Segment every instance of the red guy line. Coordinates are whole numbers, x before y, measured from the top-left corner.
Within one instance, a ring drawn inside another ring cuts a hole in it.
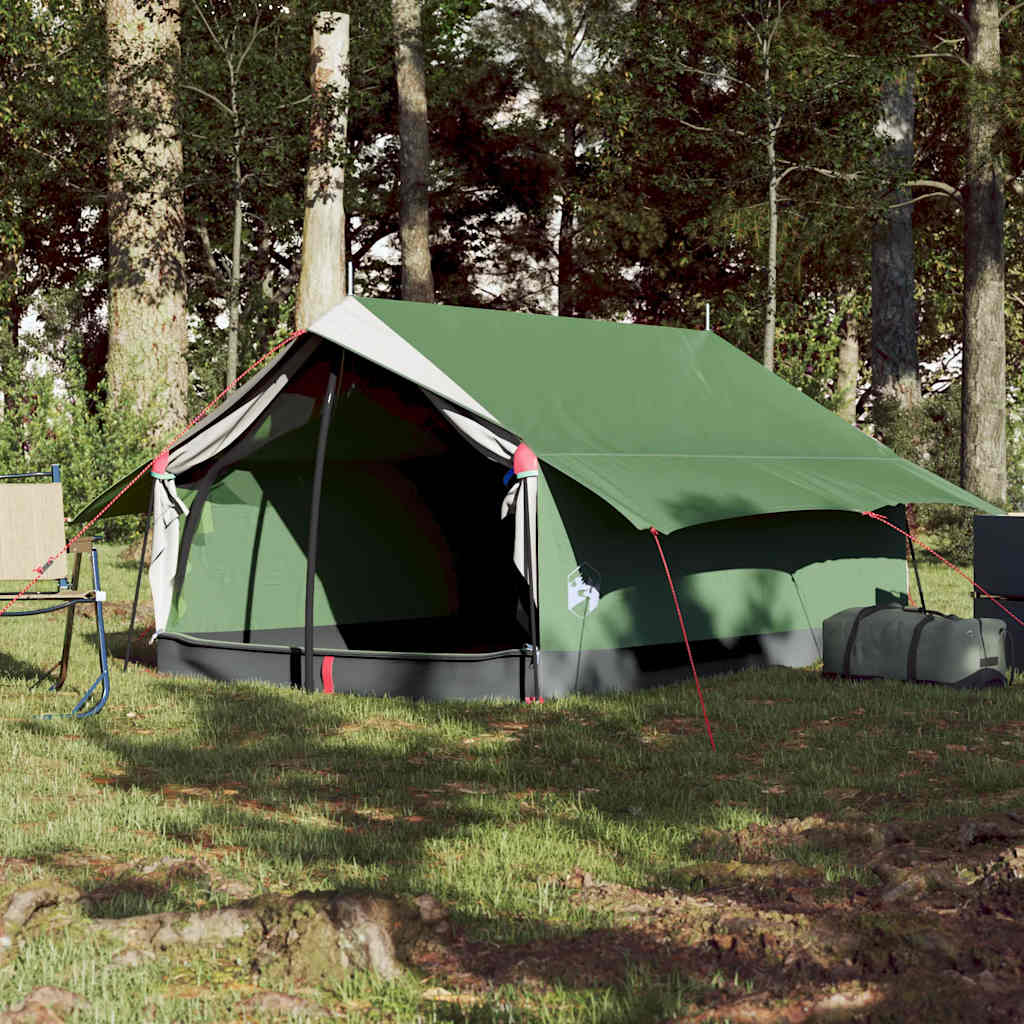
[[[933,549],[922,542],[908,531],[904,530],[891,522],[885,517],[872,511],[864,511],[862,515],[881,522],[895,530],[911,541],[932,554],[955,572],[966,580],[977,590],[993,602],[1018,624],[1024,627],[1024,622],[1013,613],[1002,603],[969,576]]]
[[[716,748],[702,693],[698,675],[676,592],[666,558],[664,554],[657,529],[651,525],[650,532],[656,544],[666,575],[674,603],[693,674],[707,733],[713,750]]]

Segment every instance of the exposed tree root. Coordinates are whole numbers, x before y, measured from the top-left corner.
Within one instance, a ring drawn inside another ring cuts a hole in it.
[[[406,902],[359,892],[303,892],[290,896],[262,896],[217,909],[152,914],[120,919],[97,919],[80,921],[89,930],[123,946],[113,963],[128,967],[182,945],[241,946],[254,975],[314,984],[361,969],[391,979],[400,974],[410,954],[440,940],[449,931],[444,911],[433,897],[425,896]],[[63,909],[66,924],[75,919],[65,911],[89,901],[85,894],[69,886],[45,884],[17,891],[11,898],[0,922],[2,945],[10,952],[16,936],[44,915],[50,928],[56,925]]]

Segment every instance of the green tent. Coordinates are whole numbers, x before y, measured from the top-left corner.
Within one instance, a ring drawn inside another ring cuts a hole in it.
[[[753,663],[808,665],[820,656],[821,622],[841,608],[907,596],[904,539],[861,512],[886,509],[901,523],[903,502],[953,503],[998,513],[993,506],[902,459],[708,332],[349,297],[283,350],[275,361],[175,444],[153,482],[154,549],[150,575],[156,611],[160,669],[232,680],[255,678],[311,689],[437,697],[520,697],[627,689],[682,678],[688,659],[653,528],[658,532],[697,661],[715,669]],[[149,497],[139,487],[123,496],[110,512],[144,511]],[[82,521],[110,498],[105,494],[79,516]]]

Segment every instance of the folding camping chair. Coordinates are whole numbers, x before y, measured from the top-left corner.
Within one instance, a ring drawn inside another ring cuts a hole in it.
[[[97,551],[92,538],[79,538],[66,547],[60,465],[52,465],[47,472],[0,475],[0,484],[0,579],[5,587],[13,582],[35,580],[41,568],[40,580],[57,586],[41,590],[34,586],[21,595],[19,600],[4,612],[0,619],[67,610],[61,661],[41,677],[39,683],[58,672],[50,692],[61,690],[67,678],[75,608],[82,603],[95,605],[100,668],[100,674],[67,716],[82,718],[96,714],[103,708],[109,696],[110,682],[103,611],[106,594],[101,590]],[[81,563],[84,554],[90,554],[93,590],[79,591]],[[12,601],[20,592],[0,592],[0,608]],[[70,582],[67,577],[67,557],[69,553],[76,557]],[[47,602],[47,607],[25,608],[21,602]]]

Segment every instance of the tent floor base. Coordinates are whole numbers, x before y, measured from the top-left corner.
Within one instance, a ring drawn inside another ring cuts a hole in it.
[[[337,650],[317,646],[313,689],[333,691],[373,696],[396,696],[433,700],[520,700],[536,694],[531,661],[520,649],[465,653],[438,653]],[[577,694],[624,692],[689,681],[692,671],[682,642],[612,650],[590,651],[542,651],[540,694],[549,699]],[[206,677],[225,682],[255,680],[301,689],[304,660],[301,643],[242,643],[211,636],[164,633],[157,637],[158,670],[169,674]],[[820,658],[820,631],[799,630],[748,637],[698,641],[692,646],[699,673],[707,675],[766,665],[807,666]]]
[[[553,698],[577,694],[628,692],[652,687],[692,682],[692,672],[685,645],[681,642],[608,650],[594,650],[578,652],[542,651],[541,676],[544,696]],[[821,659],[821,630],[804,629],[745,637],[700,640],[690,644],[700,677],[765,666],[806,667]]]

